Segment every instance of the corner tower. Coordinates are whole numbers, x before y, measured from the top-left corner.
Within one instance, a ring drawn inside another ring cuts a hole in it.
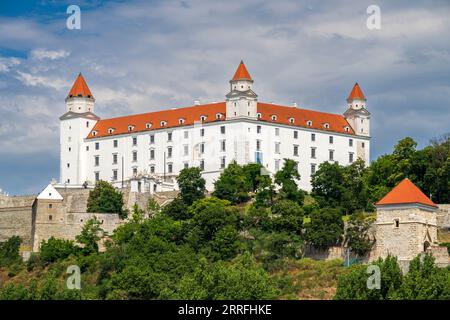
[[[82,185],[86,180],[86,157],[87,149],[84,140],[99,119],[94,113],[94,108],[95,100],[81,73],[80,73],[76,79],[68,95],[65,100],[66,104],[66,113],[60,117],[60,183],[66,185]]]
[[[406,178],[401,182],[376,204],[377,212],[376,228],[377,248],[376,247],[377,257],[385,257],[389,255],[397,256],[398,260],[401,265],[407,266],[411,260],[421,253],[427,252],[430,247],[437,244],[437,223],[436,212],[438,208],[419,188]]]
[[[352,127],[357,135],[369,137],[370,135],[370,112],[366,108],[366,99],[358,83],[355,83],[347,99],[348,108],[344,114],[344,116]]]
[[[226,115],[227,119],[240,118],[248,118],[257,119],[257,96],[253,90],[253,81],[243,61],[241,61],[233,77],[230,81],[230,92],[226,96]]]

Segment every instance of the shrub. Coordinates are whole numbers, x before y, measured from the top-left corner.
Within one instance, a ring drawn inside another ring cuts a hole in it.
[[[72,254],[75,254],[79,252],[79,248],[74,245],[74,241],[68,240],[57,239],[51,236],[47,241],[43,241],[40,248],[40,260],[44,263],[48,264],[68,257]]]

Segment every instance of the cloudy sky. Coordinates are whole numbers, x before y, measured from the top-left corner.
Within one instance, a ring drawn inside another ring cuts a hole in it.
[[[260,101],[288,104],[296,102],[298,106],[342,114],[346,108],[346,98],[354,82],[358,81],[368,99],[368,108],[372,114],[372,159],[391,151],[394,144],[404,136],[412,136],[422,148],[432,138],[450,131],[450,6],[449,0],[405,1],[345,0],[327,1],[194,0],[176,1],[55,1],[1,0],[0,5],[0,187],[11,194],[30,194],[39,192],[52,178],[59,178],[59,116],[65,112],[64,100],[77,74],[82,72],[96,99],[96,114],[102,118],[191,105],[195,99],[204,102],[224,100],[228,84],[240,60],[244,60],[255,82],[254,87]],[[66,26],[67,8],[72,3],[81,7],[81,30],[68,30]],[[377,4],[381,10],[381,30],[369,30],[366,25],[368,5]]]

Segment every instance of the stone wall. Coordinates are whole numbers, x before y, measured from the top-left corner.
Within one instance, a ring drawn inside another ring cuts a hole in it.
[[[33,217],[35,196],[10,197],[2,196],[0,198],[0,242],[5,241],[13,236],[19,236],[22,240],[22,246],[25,250],[30,249],[32,245]]]
[[[441,228],[446,229],[450,229],[450,204],[438,204],[439,209],[438,210],[436,214],[437,218],[437,223],[440,229]]]

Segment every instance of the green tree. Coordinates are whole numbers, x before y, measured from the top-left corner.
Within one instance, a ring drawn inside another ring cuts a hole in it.
[[[205,179],[201,177],[201,172],[200,168],[196,167],[192,167],[181,170],[177,178],[177,182],[180,190],[180,195],[185,204],[189,206],[195,201],[199,199],[204,198],[205,190]]]
[[[127,212],[123,208],[124,205],[123,200],[122,193],[114,188],[112,185],[107,182],[103,181],[98,181],[94,189],[90,191],[88,200],[87,205],[87,211],[94,213],[114,213],[118,214],[123,219],[125,219]]]
[[[304,196],[304,192],[298,188],[296,180],[300,180],[300,175],[297,169],[297,162],[293,160],[289,159],[284,159],[284,164],[281,170],[275,173],[275,178],[274,182],[281,187],[279,191],[279,198],[284,199],[291,200],[301,205],[303,204]]]
[[[306,225],[306,238],[309,243],[319,248],[327,248],[327,247],[340,244],[344,231],[344,225],[341,212],[337,209],[331,208],[323,208],[313,212],[310,217],[311,222]]]
[[[75,237],[76,241],[82,245],[84,254],[88,255],[89,254],[98,252],[98,241],[104,237],[106,233],[101,227],[101,223],[95,216],[87,221],[84,225],[80,234]]]
[[[144,219],[144,210],[141,209],[137,203],[136,202],[133,206],[132,215],[131,220],[136,223],[141,223]]]
[[[345,232],[345,241],[347,246],[351,248],[352,252],[356,253],[357,256],[363,256],[367,254],[372,248],[374,244],[374,240],[370,238],[369,234],[369,230],[375,220],[375,216],[368,216],[363,213],[356,213],[350,216]]]
[[[76,254],[79,252],[79,248],[75,246],[74,241],[70,240],[57,239],[52,236],[47,240],[42,241],[40,248],[40,260],[45,263],[49,264],[58,260],[62,260],[68,257],[72,254]]]
[[[162,214],[166,215],[174,219],[175,220],[185,220],[190,218],[191,217],[188,211],[189,207],[182,199],[179,195],[178,197],[177,197],[173,200],[164,206],[163,205],[162,211],[161,209]]]
[[[221,174],[214,184],[214,190],[213,194],[216,198],[227,200],[234,204],[237,204],[245,202],[250,199],[249,192],[251,190],[251,186],[246,176],[242,166],[239,165],[235,162],[231,162],[228,166]]]
[[[298,203],[291,200],[279,200],[272,205],[272,210],[271,229],[274,231],[283,231],[295,233],[300,235],[302,230],[303,224],[304,213],[302,207]]]
[[[0,243],[0,267],[7,267],[21,262],[21,257],[19,253],[21,241],[20,237],[16,236],[11,236],[7,241],[3,242]]]

